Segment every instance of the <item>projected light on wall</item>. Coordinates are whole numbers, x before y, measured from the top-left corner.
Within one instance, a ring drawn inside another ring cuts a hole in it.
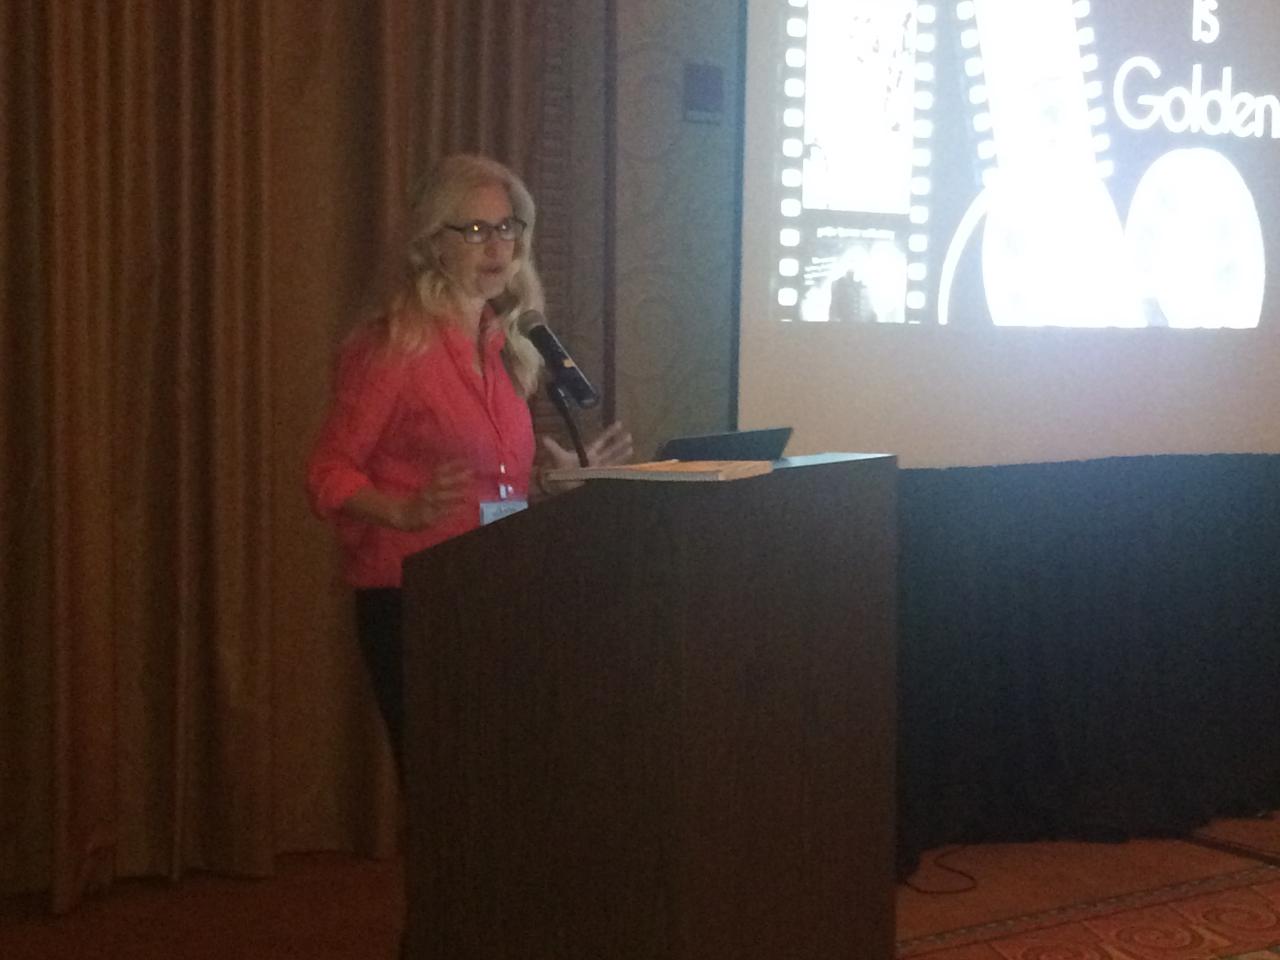
[[[1266,248],[1276,229],[1259,212],[1258,199],[1275,204],[1261,155],[1264,141],[1280,140],[1280,96],[1255,92],[1255,84],[1276,84],[1277,71],[1248,47],[1267,15],[1264,0],[1151,0],[1161,8],[1130,12],[1085,0],[752,0],[783,41],[769,51],[776,64],[770,241],[775,249],[768,310],[775,319],[899,324],[920,322],[1003,327],[1255,327],[1261,320],[1267,287]]]
[[[914,0],[789,0],[785,13],[786,48],[779,75],[782,108],[779,113],[776,306],[781,320],[900,323],[916,320],[929,305],[930,201],[933,188],[933,125],[937,7]]]
[[[981,246],[983,286],[992,324],[1000,326],[1133,327],[1158,325],[1180,327],[1257,326],[1265,288],[1265,258],[1260,222],[1252,195],[1231,161],[1212,149],[1176,150],[1158,159],[1142,177],[1125,226],[1106,181],[1114,173],[1105,84],[1100,75],[1090,0],[962,0],[954,6],[974,133],[975,162],[983,186],[953,237],[942,269],[938,321],[948,323],[953,285],[962,253],[985,217]],[[1115,84],[1116,112],[1130,129],[1150,128],[1162,115],[1173,132],[1193,126],[1193,91],[1173,100],[1182,110],[1148,96],[1138,98],[1148,113],[1139,117],[1122,93],[1133,74],[1158,80],[1161,69],[1147,57],[1136,57],[1119,70]]]
[[[956,6],[976,142],[976,162],[982,172],[983,192],[977,202],[987,218],[981,248],[983,280],[992,321],[996,326],[1139,326],[1143,321],[1125,258],[1123,223],[1104,181],[1114,168],[1105,155],[1109,142],[1103,84],[1094,75],[1097,64],[1088,2],[1068,0],[964,0]],[[961,247],[969,242],[968,232],[958,233],[952,244]],[[943,296],[949,300],[950,268]],[[948,320],[945,307],[938,320]]]
[[[1265,260],[1262,227],[1251,192],[1235,166],[1221,154],[1211,149],[1178,149],[1162,156],[1145,172],[1132,201],[1126,232],[1126,241],[1148,325],[1187,329],[1225,327],[1248,328],[1258,326],[1265,292]]]

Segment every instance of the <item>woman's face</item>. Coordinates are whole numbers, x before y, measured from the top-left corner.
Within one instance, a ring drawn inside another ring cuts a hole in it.
[[[449,223],[436,237],[436,251],[443,271],[450,280],[459,297],[469,300],[490,300],[503,292],[519,267],[515,257],[516,240],[502,240],[492,228],[515,215],[506,189],[499,185],[485,185],[469,190]],[[463,233],[476,233],[465,228],[476,224],[489,235],[480,242],[467,242]]]

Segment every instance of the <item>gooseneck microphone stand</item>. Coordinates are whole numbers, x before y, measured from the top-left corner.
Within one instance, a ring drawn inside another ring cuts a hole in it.
[[[589,466],[588,459],[575,418],[573,414],[569,395],[566,388],[553,378],[549,380],[547,390],[549,398],[561,416],[565,423],[577,454],[580,466],[585,467]]]

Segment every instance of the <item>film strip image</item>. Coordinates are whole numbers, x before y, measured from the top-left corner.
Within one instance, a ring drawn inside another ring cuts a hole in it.
[[[1172,48],[1182,59],[1195,59],[1190,85],[1159,93],[1163,71],[1139,36],[1114,45],[1109,63],[1098,51],[1107,25],[1098,21],[1102,6],[1086,0],[960,0],[954,6],[974,149],[982,186],[949,243],[938,292],[938,323],[949,322],[953,285],[965,247],[977,248],[989,322],[998,327],[1095,327],[1249,328],[1259,324],[1266,284],[1265,241],[1256,199],[1232,158],[1244,140],[1260,141],[1262,131],[1242,118],[1252,99],[1235,89],[1230,47],[1217,44],[1222,26],[1215,4],[1203,7],[1204,22]],[[1211,66],[1221,72],[1222,90],[1208,90]],[[1124,155],[1114,147],[1121,134],[1131,149]],[[1220,108],[1203,107],[1216,96]]]
[[[909,0],[792,0],[787,16],[778,182],[781,187],[776,288],[779,319],[818,322],[904,323],[917,320],[927,305],[929,197],[931,192],[934,27],[936,6]]]

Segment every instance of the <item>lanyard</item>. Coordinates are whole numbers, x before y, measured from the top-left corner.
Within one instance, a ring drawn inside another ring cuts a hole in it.
[[[498,485],[498,495],[501,500],[506,500],[514,494],[514,486],[507,481],[506,448],[505,437],[493,408],[493,400],[496,387],[495,378],[488,375],[490,352],[489,343],[493,333],[490,327],[492,314],[486,313],[481,322],[481,330],[484,335],[484,343],[480,355],[480,372],[478,380],[469,356],[459,357],[459,350],[455,340],[462,339],[454,330],[442,331],[446,351],[459,377],[466,385],[479,404],[492,428],[497,444],[500,479]],[[467,351],[476,350],[476,343],[467,338]]]

